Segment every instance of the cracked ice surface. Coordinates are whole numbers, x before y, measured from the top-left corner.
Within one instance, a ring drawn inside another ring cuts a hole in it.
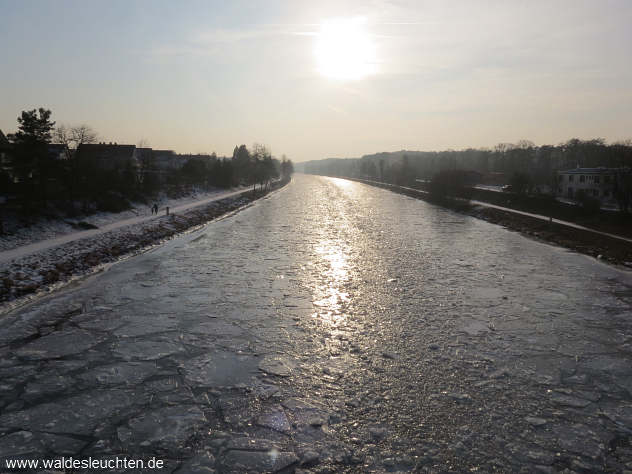
[[[105,459],[123,453],[164,458],[167,472],[290,472],[297,468],[314,472],[455,471],[623,471],[632,469],[632,279],[630,275],[569,252],[529,240],[502,228],[379,189],[337,179],[298,176],[290,186],[241,212],[85,280],[81,285],[50,296],[0,319],[0,461],[9,457],[91,456]]]

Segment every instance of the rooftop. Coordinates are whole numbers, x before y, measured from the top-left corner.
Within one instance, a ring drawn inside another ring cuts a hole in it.
[[[598,168],[578,168],[567,170],[561,170],[557,172],[567,174],[611,174],[615,173],[621,169],[617,168],[596,167]]]
[[[48,144],[48,147],[49,151],[65,151],[67,147],[65,144],[64,144],[50,143],[52,144]]]
[[[133,159],[134,155],[135,145],[102,144],[83,144],[78,147],[77,152],[78,156],[82,159],[99,160],[112,161]]]
[[[0,131],[0,147],[6,147],[10,145],[9,141],[7,139],[1,129]]]

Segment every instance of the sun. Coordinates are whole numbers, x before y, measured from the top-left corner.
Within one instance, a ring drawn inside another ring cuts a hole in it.
[[[366,30],[366,18],[360,17],[343,19],[331,19],[322,23],[320,31],[317,35],[314,47],[314,53],[317,65],[317,69],[320,74],[331,79],[346,80],[360,80],[376,72],[375,46]]]

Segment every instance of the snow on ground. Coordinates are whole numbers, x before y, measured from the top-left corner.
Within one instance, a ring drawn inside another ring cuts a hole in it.
[[[42,219],[30,226],[21,228],[14,232],[0,236],[0,262],[18,258],[50,247],[72,241],[78,238],[90,237],[116,228],[157,218],[165,213],[165,209],[168,205],[172,212],[182,211],[193,207],[243,191],[243,188],[235,188],[231,190],[217,189],[206,191],[196,190],[187,196],[171,199],[164,196],[149,204],[141,203],[132,203],[132,208],[121,213],[99,212],[91,215],[74,218]],[[98,227],[98,229],[79,230],[71,224],[82,222]],[[159,215],[152,215],[151,208],[155,201],[159,206]]]
[[[161,214],[143,219],[139,218],[126,220],[126,225],[111,224],[102,228],[88,231],[91,235],[77,237],[74,233],[69,237],[76,237],[60,243],[64,236],[44,241],[55,245],[42,246],[35,251],[0,262],[3,268],[0,272],[0,303],[10,301],[25,295],[31,294],[46,288],[52,288],[74,276],[79,276],[90,272],[99,266],[157,244],[192,227],[203,224],[216,217],[245,205],[253,199],[249,194],[241,191],[217,195],[213,198],[207,198],[204,205],[199,205],[200,201],[180,206],[180,213]],[[16,254],[17,248],[4,253]]]
[[[0,253],[0,314],[16,306],[12,301],[18,299],[17,304],[25,297],[30,297],[65,283],[70,279],[93,272],[102,265],[139,252],[156,245],[174,236],[236,210],[261,197],[266,192],[253,194],[248,187],[235,190],[209,193],[201,199],[193,200],[170,201],[170,214],[166,215],[163,207],[159,215],[142,215],[122,220],[116,220],[99,228],[62,235]],[[272,184],[271,190],[277,189],[288,182],[277,181]]]
[[[498,192],[503,192],[502,187],[504,186],[498,185],[475,185],[474,188],[487,191]]]

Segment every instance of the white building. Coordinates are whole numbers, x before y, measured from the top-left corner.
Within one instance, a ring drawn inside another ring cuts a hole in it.
[[[583,193],[586,195],[600,200],[602,204],[613,205],[617,203],[614,194],[616,187],[618,174],[620,170],[616,168],[610,168],[601,167],[597,168],[579,168],[557,172],[557,196],[575,200]]]

